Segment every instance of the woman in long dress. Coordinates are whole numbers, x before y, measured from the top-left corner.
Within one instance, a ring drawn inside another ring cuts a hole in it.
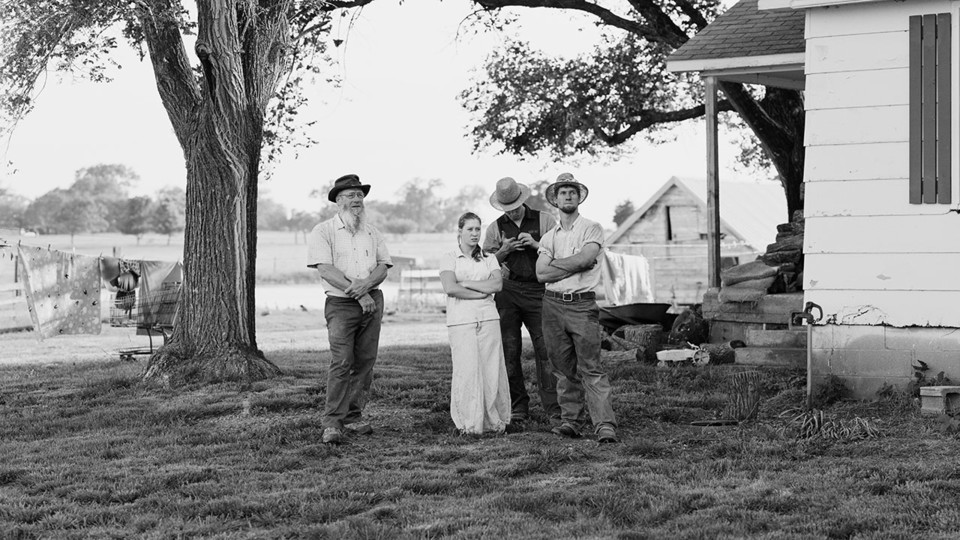
[[[458,248],[445,257],[440,266],[440,277],[447,298],[447,323],[452,356],[451,416],[457,428],[464,433],[503,432],[511,418],[511,404],[499,324],[499,315],[492,295],[502,289],[502,279],[499,264],[495,257],[485,255],[480,248],[481,220],[476,214],[467,212],[458,219]]]

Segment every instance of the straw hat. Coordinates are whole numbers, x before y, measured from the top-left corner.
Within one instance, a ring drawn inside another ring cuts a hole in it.
[[[490,204],[497,209],[506,212],[513,210],[519,207],[529,198],[531,191],[529,187],[523,184],[516,182],[513,178],[505,177],[497,181],[495,192],[490,196]]]
[[[580,195],[580,203],[582,204],[588,196],[589,190],[585,185],[577,181],[571,173],[561,173],[557,178],[555,182],[547,187],[545,191],[545,198],[550,205],[557,207],[556,197],[557,191],[560,187],[569,186],[576,187]]]

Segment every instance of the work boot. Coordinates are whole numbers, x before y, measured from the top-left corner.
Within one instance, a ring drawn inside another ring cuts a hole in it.
[[[345,427],[346,430],[356,434],[363,435],[371,435],[374,431],[372,427],[369,423],[363,422],[356,422],[354,423],[346,424]]]
[[[328,427],[323,430],[322,437],[322,442],[325,444],[341,444],[343,437],[343,433],[340,429],[333,427]]]

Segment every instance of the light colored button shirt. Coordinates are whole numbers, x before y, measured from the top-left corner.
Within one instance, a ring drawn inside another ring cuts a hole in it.
[[[561,259],[569,257],[578,253],[589,243],[595,243],[599,245],[600,249],[597,256],[597,263],[594,267],[556,282],[546,284],[546,289],[560,293],[581,293],[595,290],[599,286],[601,279],[601,267],[599,263],[604,247],[604,232],[599,223],[578,216],[569,229],[564,229],[561,223],[546,233],[541,239],[538,253],[546,254],[554,259]]]
[[[365,223],[356,234],[350,234],[338,213],[331,219],[316,225],[309,235],[307,241],[307,266],[314,267],[319,264],[331,264],[352,280],[363,279],[369,276],[378,264],[393,265],[383,237],[377,229]],[[322,279],[323,286],[328,296],[347,297],[344,291]]]
[[[479,261],[465,255],[457,248],[442,258],[440,265],[440,272],[449,271],[453,272],[458,282],[469,281],[482,281],[490,278],[491,274],[500,270],[499,264],[495,256],[488,255]],[[499,314],[495,304],[494,295],[490,294],[485,299],[463,299],[451,297],[447,297],[447,326],[467,324],[499,319]]]

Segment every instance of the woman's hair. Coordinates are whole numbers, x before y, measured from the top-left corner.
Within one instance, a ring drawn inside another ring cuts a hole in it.
[[[482,223],[478,215],[472,212],[465,212],[458,220],[458,231],[462,231],[462,230],[467,220],[476,220],[480,223]],[[479,261],[486,256],[482,251],[479,242],[471,254],[472,258],[476,261]],[[458,243],[459,241],[459,235],[458,237]]]

